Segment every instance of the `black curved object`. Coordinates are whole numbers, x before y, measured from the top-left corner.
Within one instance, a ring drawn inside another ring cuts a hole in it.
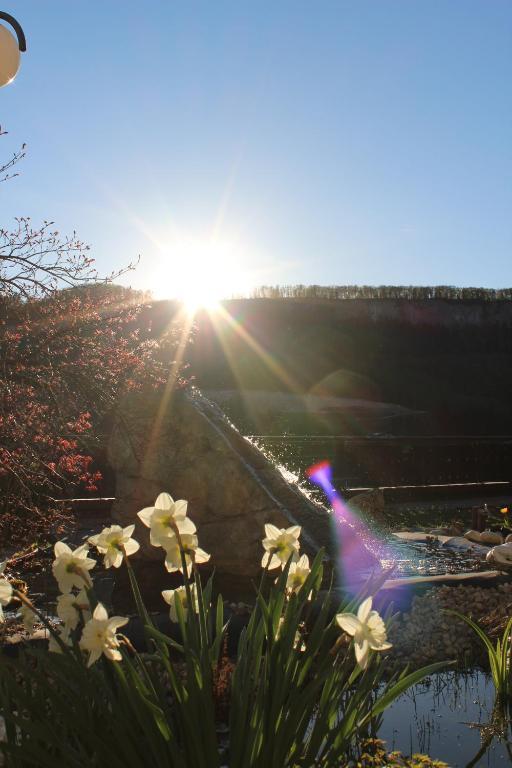
[[[15,30],[18,41],[19,50],[23,52],[27,51],[26,50],[26,39],[22,28],[18,21],[12,16],[6,12],[0,11],[0,20],[3,20],[10,24],[13,28]]]

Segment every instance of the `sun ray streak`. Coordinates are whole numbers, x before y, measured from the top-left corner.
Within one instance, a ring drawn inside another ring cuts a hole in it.
[[[281,364],[269,353],[264,348],[249,332],[239,321],[235,320],[229,312],[223,307],[219,306],[215,320],[218,334],[221,338],[221,331],[219,331],[219,320],[224,320],[228,326],[232,328],[240,337],[258,356],[264,364],[279,380],[290,392],[301,393],[301,389],[296,381],[289,375]]]
[[[153,421],[146,445],[141,467],[141,478],[147,477],[150,466],[154,458],[155,447],[157,445],[164,419],[169,410],[183,361],[185,352],[189,341],[191,328],[193,323],[193,318],[182,310],[170,322],[181,327],[181,333],[174,361],[161,397],[159,405]]]

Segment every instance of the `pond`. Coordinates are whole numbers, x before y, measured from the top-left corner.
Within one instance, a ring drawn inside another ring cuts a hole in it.
[[[308,467],[321,461],[328,460],[332,467],[334,484],[341,492],[345,486],[355,488],[361,484],[355,476],[351,478],[346,466],[339,455],[338,446],[346,441],[346,436],[342,435],[246,435],[248,439],[260,448],[271,461],[289,471],[296,479],[299,484],[311,490],[311,485],[306,481],[305,472]],[[390,527],[396,530],[401,527],[418,526],[436,526],[456,517],[460,517],[469,524],[471,518],[470,507],[480,506],[485,502],[499,506],[510,502],[508,495],[500,495],[490,498],[480,496],[470,497],[450,497],[437,494],[435,500],[431,499],[427,501],[418,497],[419,489],[411,488],[412,493],[416,492],[416,497],[412,496],[409,501],[387,504],[385,514]],[[505,483],[503,494],[507,493],[508,487]]]
[[[378,557],[384,567],[395,563],[395,577],[418,576],[440,576],[448,574],[469,573],[490,570],[485,560],[485,552],[478,552],[459,546],[444,545],[440,542],[402,541],[392,535],[392,531],[429,529],[445,525],[456,520],[463,529],[471,528],[471,507],[480,506],[486,501],[498,507],[510,502],[507,496],[463,498],[444,496],[436,491],[436,499],[423,500],[413,496],[420,491],[411,488],[411,500],[391,503],[388,499],[377,524],[371,517],[361,518],[373,534]],[[323,492],[309,482],[305,473],[310,466],[324,460],[328,460],[333,470],[333,485],[341,492],[346,478],[336,454],[336,443],[344,436],[252,435],[247,438],[260,448],[271,461],[279,466],[288,480],[296,483],[312,498],[324,504],[326,500]]]
[[[392,575],[395,578],[410,576],[435,576],[466,573],[475,573],[489,570],[489,566],[480,554],[474,553],[470,550],[456,550],[438,542],[406,541],[384,534],[382,545],[386,548],[385,555],[381,561],[385,566],[388,560],[392,560],[394,564],[394,571]]]
[[[483,735],[488,732],[481,727],[487,726],[492,718],[494,699],[494,687],[490,678],[482,672],[447,672],[434,675],[401,696],[385,713],[377,735],[386,741],[389,750],[398,749],[405,754],[424,753],[433,758],[445,761],[452,768],[465,768],[472,765],[493,768],[512,764],[512,736],[509,722],[506,739],[500,739],[495,735],[486,751],[473,763],[481,748]]]

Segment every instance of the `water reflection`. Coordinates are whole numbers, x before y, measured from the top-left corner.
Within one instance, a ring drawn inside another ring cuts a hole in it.
[[[475,671],[470,673],[448,672],[432,676],[403,695],[385,712],[378,736],[386,741],[389,749],[398,749],[407,754],[418,752],[429,754],[433,758],[445,761],[454,768],[469,768],[473,766],[485,766],[493,768],[512,764],[512,735],[510,723],[510,712],[496,707],[494,686],[491,679],[483,672]]]
[[[495,704],[492,716],[490,722],[483,725],[477,724],[470,724],[470,727],[475,727],[480,730],[481,738],[481,747],[467,765],[466,768],[472,768],[479,765],[485,757],[495,740],[504,744],[506,750],[510,761],[512,764],[512,744],[510,740],[511,732],[511,712],[510,707],[497,700]]]

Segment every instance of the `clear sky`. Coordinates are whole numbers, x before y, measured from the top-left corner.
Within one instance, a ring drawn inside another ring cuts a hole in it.
[[[17,80],[0,91],[0,123],[10,134],[0,140],[0,157],[27,141],[29,152],[19,177],[0,189],[0,227],[16,215],[54,219],[63,233],[74,229],[91,245],[101,271],[119,267],[140,253],[142,266],[125,282],[154,290],[157,296],[174,295],[184,270],[220,272],[238,271],[247,284],[276,283],[456,284],[502,287],[512,285],[512,0],[208,0],[3,0],[1,8],[15,15],[24,27],[28,45]]]

